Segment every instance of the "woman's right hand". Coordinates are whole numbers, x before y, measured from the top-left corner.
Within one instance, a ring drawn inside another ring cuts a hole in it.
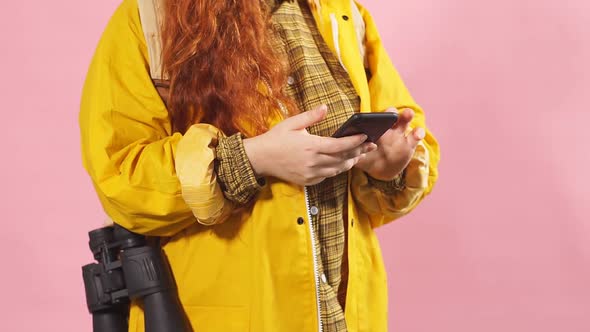
[[[265,133],[252,138],[244,139],[244,147],[253,169],[257,176],[273,176],[288,182],[303,185],[312,185],[349,170],[367,153],[375,150],[377,146],[372,143],[364,143],[367,137],[363,134],[339,138],[323,137],[309,134],[306,128],[323,120],[327,113],[327,107],[323,105],[315,109],[299,114],[284,120]]]

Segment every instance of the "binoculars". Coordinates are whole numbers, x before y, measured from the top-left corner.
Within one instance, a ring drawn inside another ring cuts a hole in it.
[[[89,246],[97,263],[88,264],[82,267],[88,309],[93,317],[93,332],[127,332],[130,300],[139,300],[143,302],[146,332],[186,332],[191,331],[177,296],[174,280],[167,261],[159,245],[149,245],[146,237],[129,231],[116,224],[112,227],[106,227],[94,230],[89,232]]]

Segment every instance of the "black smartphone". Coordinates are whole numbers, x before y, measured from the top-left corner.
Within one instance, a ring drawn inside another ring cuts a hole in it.
[[[367,135],[367,142],[375,142],[389,129],[397,122],[399,114],[395,112],[379,112],[375,113],[355,113],[331,136],[336,138],[355,135],[358,134],[363,134]]]

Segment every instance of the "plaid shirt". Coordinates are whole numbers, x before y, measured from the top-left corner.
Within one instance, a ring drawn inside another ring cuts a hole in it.
[[[324,103],[328,106],[327,119],[307,129],[312,135],[329,136],[354,113],[360,110],[359,98],[345,70],[324,41],[316,25],[309,7],[305,1],[282,2],[273,15],[273,21],[278,34],[277,49],[285,53],[290,65],[290,78],[286,87],[286,93],[295,100],[299,108],[304,111],[312,109]],[[343,173],[308,188],[309,205],[316,238],[316,252],[320,253],[319,261],[321,317],[324,331],[329,332],[347,331],[344,315],[348,269],[346,231],[347,192],[348,180],[347,173]],[[255,197],[264,181],[257,180],[246,156],[242,142],[242,135],[238,134],[220,139],[216,152],[216,172],[225,196],[239,206],[246,204]],[[388,182],[370,179],[370,183],[384,192],[392,193],[399,189],[399,180]]]

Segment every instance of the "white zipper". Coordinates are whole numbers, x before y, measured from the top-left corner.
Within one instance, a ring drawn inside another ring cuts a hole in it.
[[[289,116],[288,111],[285,105],[278,99],[276,99],[278,105],[281,112],[286,116]],[[270,85],[268,82],[265,78],[262,78],[262,81],[265,85],[267,89],[270,96],[272,96],[272,90]]]
[[[282,113],[286,116],[289,116],[288,111],[286,107],[281,101],[277,99],[277,102]]]
[[[304,186],[304,190],[306,206],[308,221],[310,229],[310,236],[312,244],[313,263],[315,284],[318,321],[318,332],[323,332],[323,326],[321,318],[321,305],[320,301],[319,278],[319,273],[317,253],[315,245],[315,235],[313,227],[312,218],[309,203],[309,199],[307,187]],[[285,105],[281,101],[277,99],[278,104],[280,109],[285,116],[288,116],[288,111]],[[272,91],[269,83],[263,78],[263,81],[269,91],[272,96]]]
[[[312,244],[313,265],[314,271],[315,287],[316,291],[316,295],[318,322],[318,332],[323,332],[323,327],[321,317],[321,305],[320,301],[319,280],[319,272],[317,254],[315,244],[315,235],[312,221],[312,217],[309,204],[309,199],[307,187],[304,187],[305,200],[308,220],[310,231],[310,236]]]

